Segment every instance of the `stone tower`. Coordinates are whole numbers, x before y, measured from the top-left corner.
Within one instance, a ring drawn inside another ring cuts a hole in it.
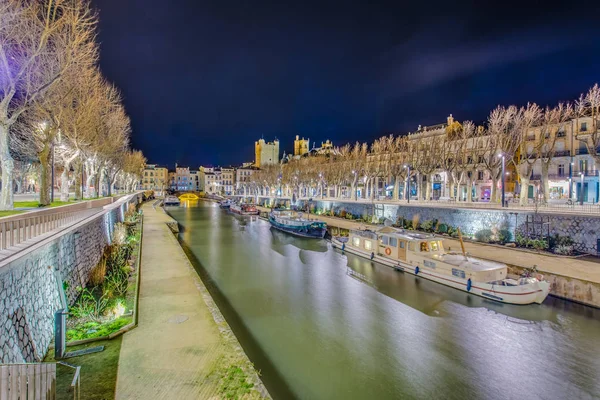
[[[307,153],[308,153],[310,146],[309,147],[310,141],[310,139],[303,139],[305,138],[299,139],[299,135],[296,135],[296,139],[294,141],[294,156],[301,156]]]

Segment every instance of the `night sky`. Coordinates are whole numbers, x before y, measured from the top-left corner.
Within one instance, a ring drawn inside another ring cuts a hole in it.
[[[254,140],[280,138],[282,150],[290,152],[296,133],[319,143],[329,138],[337,145],[359,140],[369,142],[385,133],[402,133],[415,130],[419,124],[428,125],[444,122],[450,112],[459,120],[483,121],[496,104],[525,104],[528,100],[543,105],[574,99],[600,79],[600,7],[567,0],[553,6],[547,1],[530,8],[525,1],[491,3],[471,2],[460,5],[448,1],[382,2],[313,2],[303,1],[95,0],[100,13],[101,70],[122,90],[126,108],[132,120],[133,146],[142,150],[150,163],[174,165],[230,165],[254,160]]]

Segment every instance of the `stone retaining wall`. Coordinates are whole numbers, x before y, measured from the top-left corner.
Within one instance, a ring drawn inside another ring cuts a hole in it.
[[[59,284],[65,286],[68,303],[73,304],[77,297],[77,287],[83,287],[87,284],[90,272],[97,264],[101,257],[105,246],[109,243],[115,223],[123,221],[125,212],[129,203],[138,201],[138,196],[134,195],[125,201],[107,206],[104,211],[58,233],[5,260],[0,263],[0,363],[17,363],[41,361],[45,355],[54,333],[54,313],[60,309]],[[54,271],[55,267],[59,270],[63,282],[58,282]]]
[[[356,216],[371,215],[387,218],[395,222],[400,217],[411,220],[416,217],[421,221],[434,220],[460,228],[463,233],[472,235],[483,229],[508,229],[511,233],[518,232],[525,233],[528,229],[529,233],[539,234],[543,226],[545,235],[548,231],[548,226],[550,235],[570,236],[574,241],[576,250],[592,254],[600,254],[597,244],[600,239],[600,217],[549,213],[537,213],[527,211],[470,209],[463,208],[435,207],[404,205],[373,204],[365,203],[328,201],[316,200],[311,203],[316,209],[340,211],[344,210]],[[534,224],[527,224],[527,219],[538,221]],[[259,198],[259,202],[263,205],[267,198]],[[305,206],[304,201],[300,201],[301,207]]]

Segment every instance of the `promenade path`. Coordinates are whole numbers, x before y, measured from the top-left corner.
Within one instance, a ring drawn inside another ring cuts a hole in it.
[[[173,221],[161,208],[154,209],[150,203],[143,205],[144,219],[140,291],[138,307],[139,313],[138,327],[124,335],[120,355],[116,391],[116,399],[200,399],[221,398],[220,389],[228,368],[239,366],[247,372],[251,371],[249,362],[223,320],[216,323],[212,312],[220,314],[178,242],[166,224]],[[251,372],[250,379],[262,389],[257,377]],[[245,398],[260,398],[259,392],[255,391]]]
[[[506,247],[487,245],[465,241],[465,250],[470,254],[475,257],[481,258],[521,267],[531,267],[536,264],[539,271],[567,277],[574,278],[595,283],[600,283],[600,262],[592,261],[593,257],[587,257],[590,259],[560,257],[540,254],[535,252],[517,250]],[[320,216],[316,217],[330,225],[346,229],[356,229],[362,227],[370,227],[375,230],[377,226],[369,224],[337,218]],[[444,245],[446,249],[450,248],[454,251],[460,251],[460,244],[458,240],[447,238],[444,237]],[[269,211],[269,208],[259,207],[261,211]]]

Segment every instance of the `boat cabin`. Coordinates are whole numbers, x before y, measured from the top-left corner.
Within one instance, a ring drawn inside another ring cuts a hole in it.
[[[506,265],[485,260],[468,257],[458,253],[447,253],[444,248],[442,239],[432,234],[415,233],[389,227],[385,227],[377,231],[363,230],[351,230],[348,242],[352,247],[366,253],[398,261],[413,266],[417,266],[423,271],[430,270],[439,273],[465,279],[471,278],[476,281],[485,282],[499,281],[507,278],[507,269]]]

